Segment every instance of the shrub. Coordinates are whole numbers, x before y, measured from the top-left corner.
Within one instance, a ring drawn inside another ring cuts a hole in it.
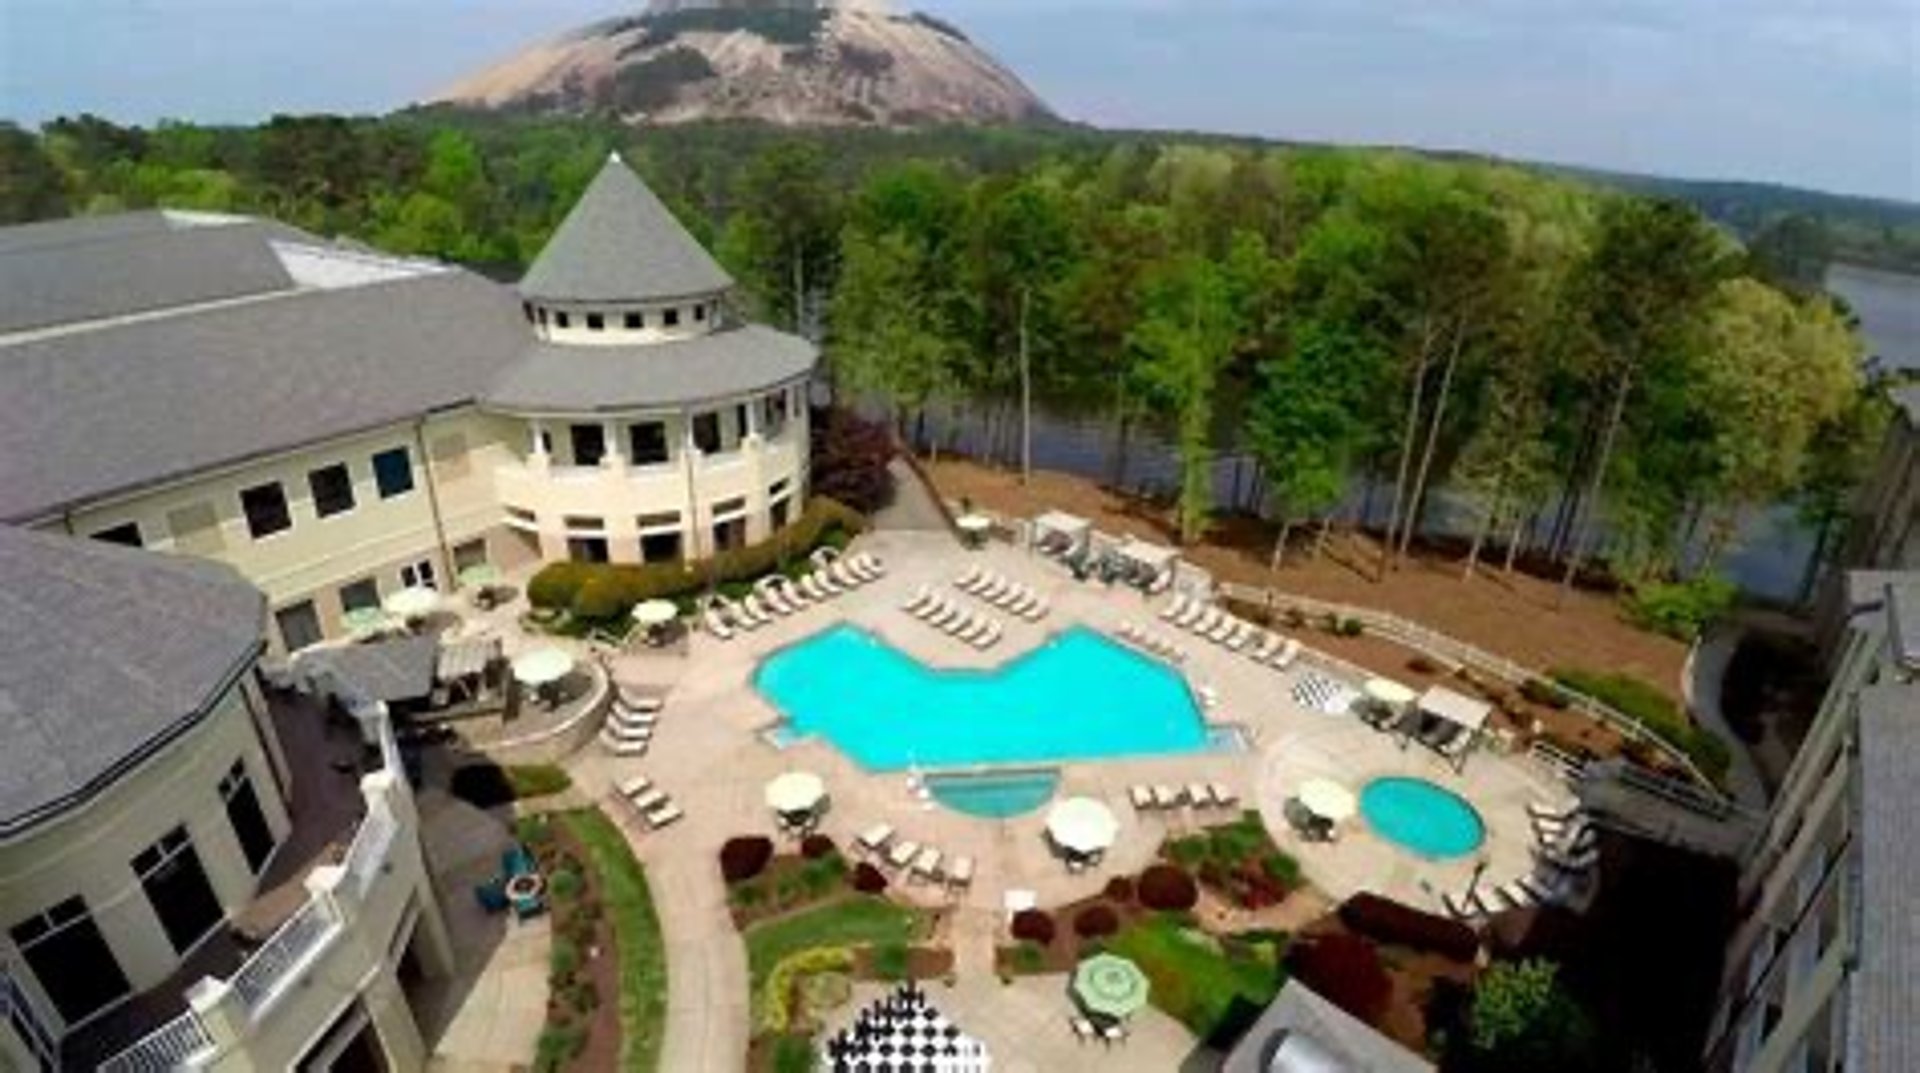
[[[880,894],[888,887],[888,879],[879,869],[867,862],[860,862],[853,870],[851,882],[855,890],[867,894]]]
[[[743,836],[730,839],[722,847],[719,853],[719,861],[723,877],[728,884],[740,883],[753,878],[765,870],[774,855],[774,845],[771,839],[761,836]]]
[[[1380,943],[1402,945],[1440,954],[1458,961],[1472,961],[1478,952],[1479,941],[1472,929],[1463,923],[1428,913],[1371,893],[1364,892],[1350,897],[1338,910],[1339,919],[1350,929],[1367,936]]]
[[[1122,875],[1112,877],[1104,887],[1104,896],[1111,901],[1124,905],[1132,902],[1135,895],[1135,890],[1133,881],[1130,877]]]
[[[798,982],[805,976],[822,972],[850,972],[854,961],[852,950],[842,946],[824,946],[804,949],[789,955],[774,966],[763,984],[764,1030],[775,1033],[784,1033],[793,1026]]]
[[[579,622],[623,627],[633,605],[652,598],[679,600],[703,591],[711,580],[718,586],[745,584],[779,570],[783,564],[804,563],[808,553],[823,543],[844,542],[847,533],[857,532],[865,525],[862,516],[825,495],[814,495],[799,518],[775,536],[758,544],[721,553],[703,565],[678,562],[634,564],[561,562],[545,565],[528,586],[529,600],[544,610],[567,609]]]
[[[543,1030],[537,1040],[534,1068],[542,1073],[559,1070],[583,1050],[586,1042],[586,1028],[569,1024],[552,1026]]]
[[[1364,632],[1364,625],[1358,618],[1347,618],[1340,621],[1336,631],[1339,636],[1349,638],[1360,637]]]
[[[1473,1069],[1495,1071],[1591,1069],[1590,1053],[1595,1033],[1587,1013],[1558,985],[1556,964],[1543,960],[1529,960],[1516,963],[1497,963],[1478,979],[1469,1013],[1467,1046]]]
[[[1641,680],[1625,674],[1589,671],[1575,668],[1554,668],[1550,674],[1564,687],[1584,694],[1626,715],[1646,730],[1684,752],[1707,777],[1717,782],[1723,780],[1731,762],[1730,746],[1714,733],[1697,725],[1667,696]]]
[[[863,419],[849,410],[835,409],[813,412],[810,481],[814,494],[831,497],[859,511],[869,514],[887,504],[892,494],[892,478],[888,468],[894,454],[893,438],[883,424]]]
[[[1392,982],[1382,964],[1375,944],[1362,936],[1334,932],[1291,947],[1288,956],[1289,970],[1311,989],[1362,1021],[1371,1021],[1384,1011],[1392,992]]]
[[[1198,902],[1198,887],[1192,875],[1180,867],[1156,863],[1142,872],[1136,885],[1137,897],[1142,905],[1151,909],[1166,911],[1183,911],[1192,909]]]
[[[775,1073],[810,1073],[815,1067],[815,1058],[811,1037],[804,1035],[781,1035],[774,1041],[772,1063]]]
[[[1684,641],[1692,641],[1713,621],[1723,615],[1733,605],[1737,590],[1733,584],[1717,576],[1703,576],[1680,582],[1651,584],[1639,587],[1626,601],[1626,615],[1635,625]]]
[[[1299,887],[1301,880],[1300,866],[1296,859],[1279,850],[1274,850],[1260,857],[1260,866],[1265,875],[1291,890]]]
[[[1570,705],[1570,698],[1558,686],[1544,679],[1529,678],[1522,683],[1519,689],[1520,694],[1528,701],[1556,710],[1566,710]]]
[[[552,764],[510,765],[503,770],[515,799],[522,799],[552,795],[569,789],[572,784],[571,778],[564,769]]]
[[[570,977],[578,970],[580,958],[578,948],[570,942],[563,939],[556,939],[550,945],[550,973],[555,978],[564,980]]]
[[[879,943],[871,951],[871,968],[877,978],[887,981],[898,981],[907,978],[910,953],[905,943],[894,941]]]
[[[1166,845],[1167,856],[1183,867],[1191,869],[1199,867],[1212,854],[1213,846],[1212,842],[1206,835],[1194,835],[1173,840]]]
[[[830,837],[823,834],[808,834],[801,843],[801,852],[804,857],[811,860],[822,858],[836,852],[836,845]]]
[[[846,873],[846,861],[836,854],[808,861],[799,874],[799,883],[809,895],[818,897],[835,888]]]
[[[1016,971],[1029,974],[1040,972],[1045,966],[1045,956],[1043,948],[1039,944],[1029,941],[1023,941],[1014,948],[1012,956],[1013,965]]]
[[[1026,909],[1017,913],[1011,923],[1011,933],[1015,938],[1044,946],[1052,942],[1056,933],[1055,924],[1050,914],[1040,909]]]
[[[553,872],[548,881],[548,890],[555,900],[564,902],[573,901],[583,890],[583,881],[579,872],[572,868],[561,868]]]
[[[1407,667],[1412,673],[1429,675],[1438,673],[1440,669],[1439,665],[1432,659],[1423,655],[1416,655],[1407,661]]]
[[[1074,932],[1082,938],[1098,938],[1114,934],[1119,929],[1119,920],[1117,912],[1111,907],[1103,904],[1095,904],[1079,911],[1073,919]]]

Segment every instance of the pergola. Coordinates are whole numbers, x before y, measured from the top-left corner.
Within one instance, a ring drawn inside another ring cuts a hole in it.
[[[1087,547],[1092,531],[1091,523],[1085,518],[1059,511],[1049,511],[1034,518],[1032,522],[1031,540],[1033,547],[1048,551],[1051,545],[1061,545],[1058,555],[1069,557],[1081,552]]]
[[[1160,587],[1162,582],[1169,580],[1180,557],[1178,550],[1162,545],[1129,537],[1113,550],[1116,555],[1144,569],[1153,580],[1146,587],[1150,589]]]
[[[1489,703],[1440,686],[1433,686],[1420,696],[1415,706],[1420,726],[1413,731],[1422,741],[1453,762],[1456,770],[1463,769],[1466,757],[1477,741],[1492,710]],[[1428,727],[1436,723],[1444,729],[1429,734]]]

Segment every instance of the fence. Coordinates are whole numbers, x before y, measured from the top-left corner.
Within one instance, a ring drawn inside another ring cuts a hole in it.
[[[135,1044],[104,1062],[98,1068],[101,1073],[158,1073],[187,1065],[189,1059],[213,1046],[213,1042],[197,1014],[189,1010],[162,1025]]]
[[[1270,614],[1295,609],[1308,616],[1356,621],[1372,633],[1405,646],[1451,667],[1468,667],[1518,687],[1531,680],[1548,680],[1544,674],[1390,613],[1224,581],[1215,587],[1228,599],[1265,608]],[[1557,690],[1567,698],[1572,708],[1608,726],[1628,740],[1646,744],[1688,773],[1701,788],[1713,785],[1681,748],[1646,729],[1640,722],[1593,697],[1556,683]]]

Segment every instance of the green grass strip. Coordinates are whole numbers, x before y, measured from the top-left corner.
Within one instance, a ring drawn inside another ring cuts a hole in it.
[[[565,812],[560,817],[571,834],[582,845],[599,879],[599,887],[614,924],[619,962],[619,1013],[622,1035],[620,1068],[638,1073],[650,1073],[660,1068],[667,1000],[667,965],[664,938],[642,867],[632,853],[624,835],[609,818],[597,809]]]

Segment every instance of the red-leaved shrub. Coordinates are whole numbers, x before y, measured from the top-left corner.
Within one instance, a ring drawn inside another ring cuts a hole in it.
[[[1287,958],[1291,974],[1314,991],[1361,1020],[1371,1022],[1384,1011],[1391,994],[1392,982],[1381,962],[1375,944],[1361,935],[1334,933],[1291,946]]]
[[[1011,932],[1015,938],[1043,945],[1051,944],[1056,932],[1054,920],[1047,912],[1037,909],[1027,909],[1016,913],[1011,924]]]
[[[1141,873],[1136,888],[1137,897],[1142,905],[1150,909],[1180,911],[1192,909],[1198,902],[1198,887],[1193,877],[1177,866],[1168,864],[1154,864]]]
[[[1402,945],[1440,954],[1458,961],[1472,961],[1478,953],[1479,940],[1474,931],[1463,923],[1435,915],[1364,891],[1347,899],[1338,910],[1339,919],[1350,929],[1383,944]]]
[[[1124,905],[1132,902],[1135,895],[1135,888],[1132,877],[1121,875],[1112,877],[1106,885],[1104,892],[1105,897],[1109,900]]]
[[[1073,925],[1076,934],[1083,938],[1098,938],[1114,934],[1119,929],[1119,916],[1112,907],[1102,904],[1095,904],[1079,911],[1074,918]]]
[[[759,875],[769,864],[774,854],[774,845],[771,839],[763,836],[742,836],[731,839],[724,843],[719,853],[719,862],[724,880],[730,884],[739,883]]]
[[[859,862],[851,874],[851,883],[855,890],[868,894],[879,894],[888,887],[887,877],[869,862]]]
[[[808,859],[818,859],[832,854],[836,849],[835,844],[831,838],[823,834],[810,834],[805,837],[801,844],[801,851],[803,856]]]

